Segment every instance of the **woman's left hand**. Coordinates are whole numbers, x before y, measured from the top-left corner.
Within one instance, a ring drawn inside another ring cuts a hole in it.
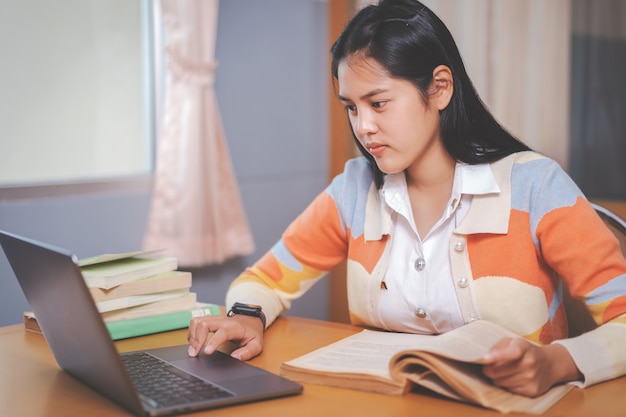
[[[582,375],[579,371],[567,350],[561,344],[536,345],[522,338],[504,338],[494,345],[483,359],[483,373],[497,385],[514,393],[530,397],[535,397],[544,393],[552,386],[557,383],[582,379]]]

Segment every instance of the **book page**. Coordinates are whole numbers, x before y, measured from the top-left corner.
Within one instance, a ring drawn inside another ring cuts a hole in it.
[[[182,296],[189,293],[188,289],[176,289],[178,290],[167,291],[156,293],[135,295],[103,301],[96,302],[96,306],[99,312],[102,313],[144,305],[150,303]]]
[[[156,250],[140,251],[130,252],[126,253],[110,254],[105,254],[87,258],[82,259],[78,261],[78,265],[81,267],[93,265],[108,262],[119,260],[132,257],[146,256],[150,256],[155,254],[164,250],[165,249],[154,249]]]
[[[339,372],[374,375],[391,380],[389,368],[389,361],[396,353],[416,347],[402,338],[407,334],[388,333],[364,330],[359,333],[297,358],[285,363],[289,365],[324,372]]]
[[[81,267],[82,274],[88,287],[96,287],[104,289],[110,289],[121,284],[147,277],[152,275],[175,270],[178,266],[176,257],[151,258],[145,258],[131,257],[118,260],[114,262],[108,262],[84,266]]]
[[[415,338],[412,350],[435,353],[443,357],[463,362],[476,363],[481,363],[484,356],[499,340],[506,337],[517,338],[522,337],[495,323],[485,320],[477,320],[446,333],[434,336],[422,335],[407,335]]]
[[[107,322],[144,317],[156,314],[163,314],[175,311],[188,310],[192,308],[196,305],[197,297],[196,293],[191,292],[184,295],[134,307],[101,313],[102,316],[105,322]]]
[[[418,350],[437,353],[442,356],[459,361],[478,363],[491,347],[503,337],[519,337],[519,336],[495,324],[487,321],[477,321],[440,335],[425,335],[366,330],[346,338],[293,360],[286,363],[289,365],[324,372],[350,372],[366,374],[373,374],[391,379],[389,368],[389,361],[397,352]]]
[[[454,399],[471,402],[503,412],[516,411],[541,414],[566,394],[572,387],[564,385],[554,387],[544,395],[534,398],[517,395],[495,386],[482,374],[481,367],[482,359],[492,346],[504,337],[521,337],[493,322],[479,320],[440,335],[425,335],[366,330],[290,361],[284,363],[280,371],[290,376],[298,376],[302,382],[311,381],[350,388],[365,389],[372,388],[362,381],[368,376],[380,377],[397,386],[408,386],[403,382],[408,381]],[[353,374],[364,376],[354,380]]]

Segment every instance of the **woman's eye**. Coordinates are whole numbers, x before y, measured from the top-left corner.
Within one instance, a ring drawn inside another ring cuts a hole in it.
[[[351,104],[347,104],[346,106],[345,104],[345,108],[348,112],[352,113],[355,113],[356,111],[357,110],[355,105]]]
[[[386,103],[385,101],[381,101],[377,102],[374,102],[372,103],[372,107],[378,109],[382,108]]]

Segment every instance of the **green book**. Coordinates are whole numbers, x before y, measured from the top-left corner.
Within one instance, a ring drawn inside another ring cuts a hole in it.
[[[113,340],[117,340],[185,328],[189,326],[190,320],[194,317],[216,315],[221,315],[220,307],[214,304],[198,303],[197,307],[191,310],[180,311],[137,318],[108,322],[104,322]]]

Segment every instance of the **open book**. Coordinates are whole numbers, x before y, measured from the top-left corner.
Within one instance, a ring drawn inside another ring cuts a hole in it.
[[[539,397],[531,398],[515,394],[493,385],[482,373],[480,361],[491,347],[503,337],[520,337],[490,321],[479,320],[444,334],[434,336],[365,330],[322,348],[281,364],[280,374],[295,381],[312,383],[399,395],[406,393],[414,386],[420,386],[452,399],[476,404],[502,412],[519,412],[542,414],[572,389],[572,385],[558,385]]]

